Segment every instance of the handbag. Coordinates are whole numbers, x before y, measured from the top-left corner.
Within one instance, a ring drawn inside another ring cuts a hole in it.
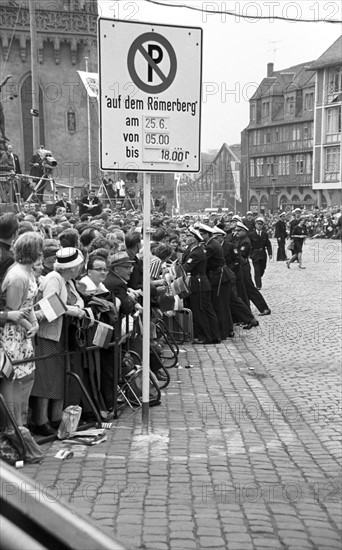
[[[0,378],[3,378],[7,380],[11,380],[13,378],[14,374],[14,368],[12,364],[10,359],[3,348],[1,346],[0,351]]]
[[[164,294],[162,294],[158,296],[157,303],[160,310],[165,311],[173,310],[173,309],[175,305],[175,298],[172,292],[168,291]]]
[[[77,429],[81,415],[82,411],[81,407],[77,405],[70,405],[63,411],[62,416],[61,422],[59,426],[57,435],[59,439],[66,439],[72,437],[72,435]]]
[[[190,287],[191,275],[186,275],[177,278],[171,283],[171,287],[173,294],[178,296],[179,298],[183,299],[187,297],[191,294]]]
[[[293,251],[294,249],[294,242],[295,241],[291,240],[288,245],[287,248],[287,250]]]

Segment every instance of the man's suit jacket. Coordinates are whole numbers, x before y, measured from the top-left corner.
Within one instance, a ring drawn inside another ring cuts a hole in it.
[[[120,312],[122,315],[133,314],[135,311],[135,305],[136,301],[128,295],[127,290],[128,284],[124,281],[113,271],[110,269],[104,282],[105,287],[118,298],[120,299],[121,303],[120,308]]]
[[[62,199],[58,201],[57,201],[54,206],[55,213],[58,207],[62,207],[65,208],[67,213],[71,213],[72,211],[71,203],[69,201],[65,201]]]
[[[261,235],[258,235],[256,230],[249,233],[249,238],[251,242],[251,246],[250,257],[253,260],[266,260],[267,258],[266,249],[269,256],[272,256],[272,247],[267,232],[264,230],[261,231]]]
[[[14,165],[15,173],[17,174],[21,174],[21,170],[19,158],[17,154],[13,153]]]
[[[101,214],[102,210],[102,204],[99,198],[95,196],[92,204],[95,206],[92,208],[88,208],[84,206],[85,204],[89,205],[90,201],[88,196],[82,198],[79,202],[79,214],[80,218],[83,214],[87,214],[91,216],[95,216]]]
[[[275,238],[280,238],[285,239],[287,235],[286,226],[286,222],[281,220],[278,220],[275,225]]]
[[[34,153],[31,159],[30,166],[31,166],[30,171],[30,175],[33,177],[37,178],[41,178],[43,175],[44,169],[43,171],[42,161],[41,157],[38,152]],[[36,167],[35,164],[39,164]],[[37,183],[37,180],[34,182]]]

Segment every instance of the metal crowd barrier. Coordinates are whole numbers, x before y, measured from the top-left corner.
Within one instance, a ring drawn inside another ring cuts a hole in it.
[[[101,350],[101,347],[94,345],[88,345],[82,350],[78,350],[72,351],[68,350],[68,328],[69,322],[66,317],[63,329],[65,332],[65,350],[61,355],[59,352],[58,356],[66,356],[66,368],[65,373],[66,379],[65,390],[65,396],[67,395],[68,385],[68,377],[74,378],[81,390],[82,395],[87,401],[96,419],[95,425],[100,429],[102,424],[100,413],[79,375],[71,370],[71,366],[70,361],[71,355],[77,354],[81,352],[86,353],[97,350]],[[131,331],[128,330],[128,316],[126,316],[126,332],[121,335],[121,330],[122,326],[121,319],[116,322],[114,326],[114,340],[109,344],[108,348],[114,348],[113,361],[113,402],[114,406],[113,411],[113,417],[115,420],[118,416],[118,383],[121,370],[122,350],[122,346],[131,336]],[[37,357],[34,356],[24,360],[11,361],[13,365],[23,364],[30,362],[47,361],[58,355],[55,353]],[[39,439],[37,443],[42,444],[55,439],[54,435]],[[94,421],[86,425],[82,425],[82,429],[86,429],[87,427],[94,426]]]

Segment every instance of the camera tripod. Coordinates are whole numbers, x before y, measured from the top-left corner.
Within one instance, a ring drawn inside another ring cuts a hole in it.
[[[103,181],[102,181],[100,186],[98,190],[98,194],[100,197],[103,193],[105,195],[111,207],[113,206],[116,207],[119,200],[122,205],[127,199],[130,203],[133,210],[137,210],[136,209],[129,195],[127,195],[124,197],[112,198],[110,197],[107,189]]]
[[[33,198],[35,198],[37,203],[38,201],[39,203],[43,202],[43,196],[46,184],[46,182],[49,182],[51,187],[51,191],[52,191],[54,198],[56,193],[55,182],[51,174],[49,175],[43,175],[35,186],[32,192],[27,199],[27,202],[31,202]],[[41,201],[38,195],[39,190],[40,192],[41,190]]]

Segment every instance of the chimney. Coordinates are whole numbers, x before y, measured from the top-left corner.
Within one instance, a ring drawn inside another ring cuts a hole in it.
[[[267,64],[267,77],[271,77],[274,71],[274,64],[272,62]]]

